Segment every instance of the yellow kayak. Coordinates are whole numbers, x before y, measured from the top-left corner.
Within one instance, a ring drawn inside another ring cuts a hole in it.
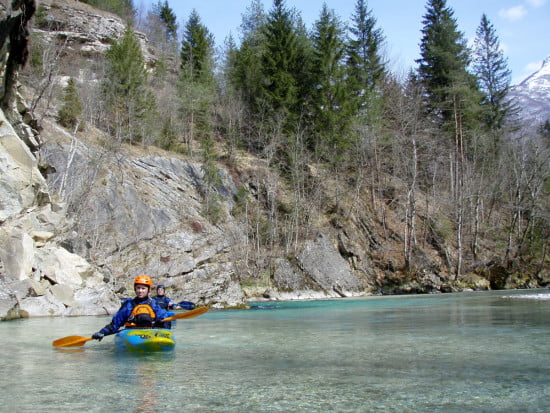
[[[125,329],[117,333],[114,340],[116,348],[122,350],[136,352],[147,352],[170,351],[174,349],[175,345],[175,339],[171,330],[167,329],[156,329],[150,328],[148,329]]]

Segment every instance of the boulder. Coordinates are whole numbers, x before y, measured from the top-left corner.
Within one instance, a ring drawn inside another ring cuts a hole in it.
[[[55,235],[53,232],[37,230],[32,232],[32,238],[34,241],[36,246],[39,247],[43,247],[48,241],[52,239]]]
[[[90,263],[83,258],[60,247],[49,247],[36,250],[34,267],[41,269],[42,275],[54,284],[60,284],[75,288],[84,287],[82,286],[92,287],[100,285],[103,281],[103,276],[97,273]]]
[[[320,235],[316,240],[306,242],[303,250],[297,257],[299,265],[302,270],[321,290],[326,291],[328,295],[332,295],[336,294],[342,297],[346,297],[363,294],[364,290],[362,283],[353,273],[348,262],[341,256],[336,248],[325,235]]]
[[[311,278],[305,273],[291,264],[289,260],[281,258],[274,261],[274,269],[272,283],[272,288],[263,292],[263,298],[282,300],[303,299],[315,299],[326,298],[339,295],[323,289]]]
[[[55,284],[50,289],[54,297],[68,307],[75,307],[77,304],[74,297],[74,292],[69,286],[60,284]]]
[[[78,304],[68,308],[67,311],[67,315],[75,316],[80,315],[106,315],[115,313],[120,307],[120,300],[117,296],[113,294],[112,289],[109,285],[103,284],[102,286],[90,287],[86,287],[75,291],[74,298]]]
[[[0,228],[0,260],[3,262],[5,275],[10,279],[15,280],[23,280],[29,277],[32,271],[34,259],[34,242],[30,235],[14,227],[10,228]]]
[[[7,289],[5,283],[0,281],[0,320],[3,321],[20,318],[18,310],[18,301],[15,295]]]
[[[19,303],[19,315],[24,318],[31,317],[45,316],[64,315],[66,308],[62,301],[55,297],[49,290],[46,295],[35,297],[29,297],[22,299]]]
[[[217,264],[207,264],[195,270],[192,275],[171,279],[166,285],[171,291],[171,298],[177,302],[184,300],[193,302],[200,305],[208,304],[214,308],[237,307],[244,305],[244,295],[239,282],[233,279],[232,275],[232,271],[228,266],[224,266]]]

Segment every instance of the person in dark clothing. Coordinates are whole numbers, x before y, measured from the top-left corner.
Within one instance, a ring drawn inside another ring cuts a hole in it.
[[[165,295],[165,286],[163,285],[158,285],[157,288],[157,294],[155,298],[154,296],[154,299],[159,306],[164,309],[173,309],[176,307],[176,303],[174,302],[169,298]]]
[[[150,328],[155,327],[170,328],[169,322],[162,322],[162,320],[174,314],[167,311],[160,306],[156,301],[149,297],[149,293],[153,285],[151,277],[144,275],[138,275],[134,281],[134,290],[137,296],[132,299],[127,299],[122,303],[121,307],[113,317],[111,322],[100,330],[92,335],[92,338],[100,341],[104,336],[114,334],[123,326],[127,328]]]

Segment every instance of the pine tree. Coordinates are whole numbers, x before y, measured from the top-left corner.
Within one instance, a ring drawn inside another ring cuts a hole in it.
[[[78,93],[74,79],[70,78],[64,90],[63,104],[58,113],[59,123],[64,126],[67,127],[75,128],[80,122],[79,118],[82,113],[82,105]]]
[[[242,34],[242,39],[243,41],[259,33],[266,21],[266,16],[262,0],[252,0],[246,11],[242,16],[242,21],[240,27]]]
[[[333,12],[324,3],[319,19],[314,23],[313,46],[314,54],[312,67],[314,88],[312,101],[314,114],[313,126],[328,159],[335,160],[345,149],[348,145],[348,129],[350,118],[346,85],[346,73],[344,63],[345,51],[344,32],[343,25]]]
[[[245,104],[239,89],[235,82],[233,77],[238,57],[239,50],[231,33],[226,39],[224,43],[224,49],[220,78],[220,84],[219,103],[217,106],[217,115],[219,122],[217,122],[217,128],[224,137],[227,151],[227,157],[231,159],[235,149],[244,142],[242,131],[244,125],[244,121],[247,117],[245,114]]]
[[[180,53],[182,69],[188,65],[195,80],[207,81],[213,79],[213,56],[214,40],[213,36],[206,27],[202,23],[197,11],[193,9],[187,22],[184,28],[183,39],[181,45],[181,53]]]
[[[133,142],[142,141],[145,136],[149,136],[151,132],[143,129],[151,126],[147,122],[153,115],[156,108],[155,99],[147,84],[147,73],[140,45],[133,33],[132,28],[128,26],[122,38],[111,46],[106,54],[107,67],[102,90],[106,105],[110,114],[108,127],[117,140]]]
[[[462,126],[467,119],[475,117],[475,113],[470,110],[477,104],[476,87],[476,82],[474,77],[468,73],[467,68],[470,62],[470,55],[463,34],[459,31],[451,9],[447,7],[445,0],[428,0],[427,11],[423,20],[422,38],[420,46],[421,58],[417,60],[418,66],[418,76],[426,91],[428,111],[441,121],[442,126],[451,127],[456,123],[457,110],[459,109]]]
[[[296,120],[296,110],[298,106],[298,74],[303,68],[299,66],[300,58],[299,41],[291,12],[284,6],[284,0],[274,0],[273,7],[269,13],[264,28],[265,43],[261,63],[263,81],[262,86],[262,98],[272,112],[280,112],[287,120],[287,126]]]
[[[163,2],[159,0],[157,4],[153,5],[153,12],[160,20],[164,24],[165,28],[165,35],[168,42],[173,41],[177,39],[177,33],[178,27],[177,18],[172,8],[168,5],[168,1],[166,0]]]
[[[252,0],[251,4],[247,9],[247,13],[243,14],[241,26],[242,37],[240,47],[232,52],[231,56],[228,55],[227,76],[234,89],[238,91],[244,101],[253,112],[258,112],[259,110],[262,91],[261,87],[262,79],[261,58],[265,44],[264,27],[266,21],[266,17],[261,0]]]
[[[547,120],[540,125],[539,125],[538,129],[539,135],[540,135],[542,139],[544,144],[545,144],[547,149],[550,149],[550,119],[547,119]]]
[[[507,66],[507,62],[500,47],[499,40],[494,27],[484,13],[476,32],[473,66],[474,72],[478,78],[483,96],[482,104],[484,108],[484,121],[488,129],[493,135],[495,146],[498,146],[498,133],[503,127],[509,114],[514,112],[512,104],[507,98],[510,87],[511,73]]]
[[[348,44],[348,55],[347,62],[349,73],[349,80],[351,87],[352,95],[356,100],[357,108],[366,108],[369,100],[374,91],[377,84],[384,76],[386,69],[381,50],[384,42],[384,37],[381,29],[376,27],[376,20],[371,11],[368,9],[366,0],[357,0],[355,7],[355,13],[352,17],[352,25],[349,29],[351,35]]]
[[[220,67],[221,71],[221,89],[221,93],[224,94],[229,90],[233,91],[235,89],[234,86],[233,79],[234,69],[237,63],[238,53],[238,48],[236,44],[235,39],[231,33],[224,39],[224,49],[223,49]]]
[[[299,14],[294,11],[294,16],[297,41],[296,66],[298,69],[295,75],[295,78],[298,86],[297,91],[297,105],[295,109],[296,115],[302,119],[302,123],[307,121],[308,114],[310,111],[310,103],[314,89],[314,82],[312,74],[313,73],[314,49],[310,33]]]
[[[179,85],[180,89],[181,106],[187,128],[188,149],[192,140],[196,140],[200,143],[203,177],[204,184],[202,190],[204,201],[203,213],[211,222],[216,223],[221,219],[221,205],[216,189],[220,182],[219,170],[214,162],[216,155],[212,133],[213,127],[211,118],[216,97],[216,84],[213,70],[214,62],[214,39],[208,28],[201,23],[201,19],[196,10],[192,10],[189,18],[184,27],[181,51],[181,72]]]
[[[216,91],[213,69],[213,51],[214,43],[213,36],[202,23],[197,12],[193,9],[185,26],[180,55],[181,59],[181,70],[179,86],[179,91],[181,99],[181,106],[185,121],[188,126],[187,141],[188,147],[192,139],[207,140],[212,139],[211,109],[216,97]]]
[[[419,64],[418,73],[420,81],[424,87],[426,96],[426,106],[434,121],[438,123],[442,132],[448,136],[442,143],[448,151],[450,176],[449,189],[453,197],[455,219],[457,254],[454,272],[456,277],[460,276],[462,269],[464,232],[466,227],[467,207],[466,175],[470,144],[471,130],[478,127],[479,109],[481,94],[477,88],[477,79],[467,71],[470,60],[470,54],[463,36],[459,31],[451,9],[446,6],[445,0],[428,0],[427,12],[423,21],[421,48],[421,58],[417,60]]]

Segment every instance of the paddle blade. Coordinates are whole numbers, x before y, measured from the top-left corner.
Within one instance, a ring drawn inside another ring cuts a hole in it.
[[[80,346],[84,345],[87,341],[92,340],[92,337],[86,337],[78,336],[74,335],[76,336],[69,336],[58,339],[53,341],[52,344],[55,347],[73,347]]]
[[[181,319],[192,318],[200,315],[205,313],[209,310],[208,307],[199,307],[192,310],[186,312],[175,314],[174,316],[168,317],[162,320],[164,322],[176,320]]]
[[[188,310],[192,310],[196,308],[196,307],[195,303],[187,301],[182,301],[176,304],[178,306],[183,309]]]

